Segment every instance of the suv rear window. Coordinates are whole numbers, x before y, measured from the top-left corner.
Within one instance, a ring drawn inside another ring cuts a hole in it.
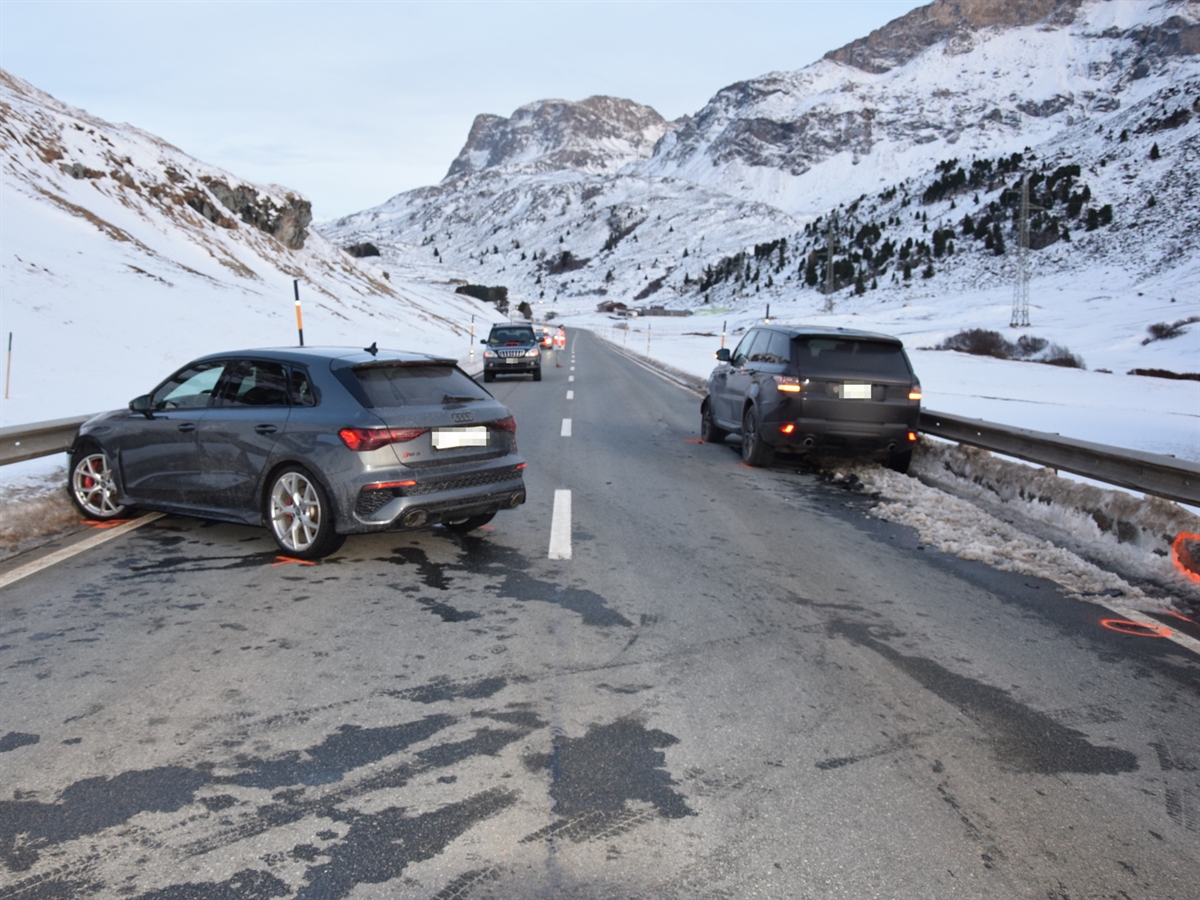
[[[372,365],[351,368],[366,406],[379,408],[438,405],[450,402],[448,398],[478,400],[490,399],[490,395],[461,370],[445,365]]]
[[[911,378],[911,370],[901,346],[896,343],[821,336],[795,338],[792,342],[794,361],[801,373],[830,374],[901,379]]]

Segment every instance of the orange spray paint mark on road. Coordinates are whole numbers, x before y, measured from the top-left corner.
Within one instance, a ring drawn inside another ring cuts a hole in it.
[[[1200,583],[1200,534],[1181,532],[1176,537],[1172,545],[1172,559],[1175,566],[1183,575],[1196,583]]]
[[[702,444],[706,442],[701,438],[690,438],[684,440],[685,443],[694,444]]]
[[[133,520],[129,519],[114,519],[103,521],[80,520],[80,524],[88,526],[91,530],[104,530],[117,527]]]
[[[1102,619],[1101,624],[1107,628],[1125,634],[1152,637],[1171,637],[1172,633],[1171,629],[1161,625],[1153,625],[1121,619]]]
[[[316,564],[316,562],[284,556],[276,556],[276,562],[271,563],[271,566],[278,566],[292,563],[302,565],[311,566]]]

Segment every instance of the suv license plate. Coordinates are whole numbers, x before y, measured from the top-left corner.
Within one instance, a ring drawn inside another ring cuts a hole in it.
[[[504,361],[508,364],[518,364],[522,362],[522,358],[509,358]]]
[[[843,384],[842,393],[842,399],[871,399],[872,393],[872,385],[868,384]]]
[[[486,427],[480,426],[473,427],[447,428],[434,429],[431,436],[434,449],[448,449],[465,447],[488,446],[488,432]]]

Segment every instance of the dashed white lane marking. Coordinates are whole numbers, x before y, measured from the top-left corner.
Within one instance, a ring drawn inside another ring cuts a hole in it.
[[[554,495],[553,511],[548,555],[550,559],[571,559],[572,554],[571,537],[571,490],[557,489]]]
[[[566,437],[572,436],[572,420],[569,418],[564,418],[562,422],[561,436]]]
[[[573,400],[574,398],[574,391],[572,390],[568,390],[566,394],[566,399],[569,400]]]
[[[576,376],[571,375],[567,377],[569,382],[573,382],[575,377]]]
[[[570,367],[570,371],[574,371],[575,370],[575,366],[573,365],[571,366]]]
[[[74,556],[138,528],[151,523],[163,517],[163,513],[151,513],[105,530],[39,559],[13,569],[0,576],[0,589],[13,583],[66,560]]]

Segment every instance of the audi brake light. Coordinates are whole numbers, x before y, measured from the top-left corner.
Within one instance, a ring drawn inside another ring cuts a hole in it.
[[[510,416],[506,418],[489,423],[489,427],[494,430],[508,432],[515,434],[516,430],[516,423],[514,418]]]
[[[354,428],[348,427],[340,430],[337,435],[349,449],[356,452],[365,452],[375,450],[392,443],[403,443],[414,439],[425,433],[428,429]]]

